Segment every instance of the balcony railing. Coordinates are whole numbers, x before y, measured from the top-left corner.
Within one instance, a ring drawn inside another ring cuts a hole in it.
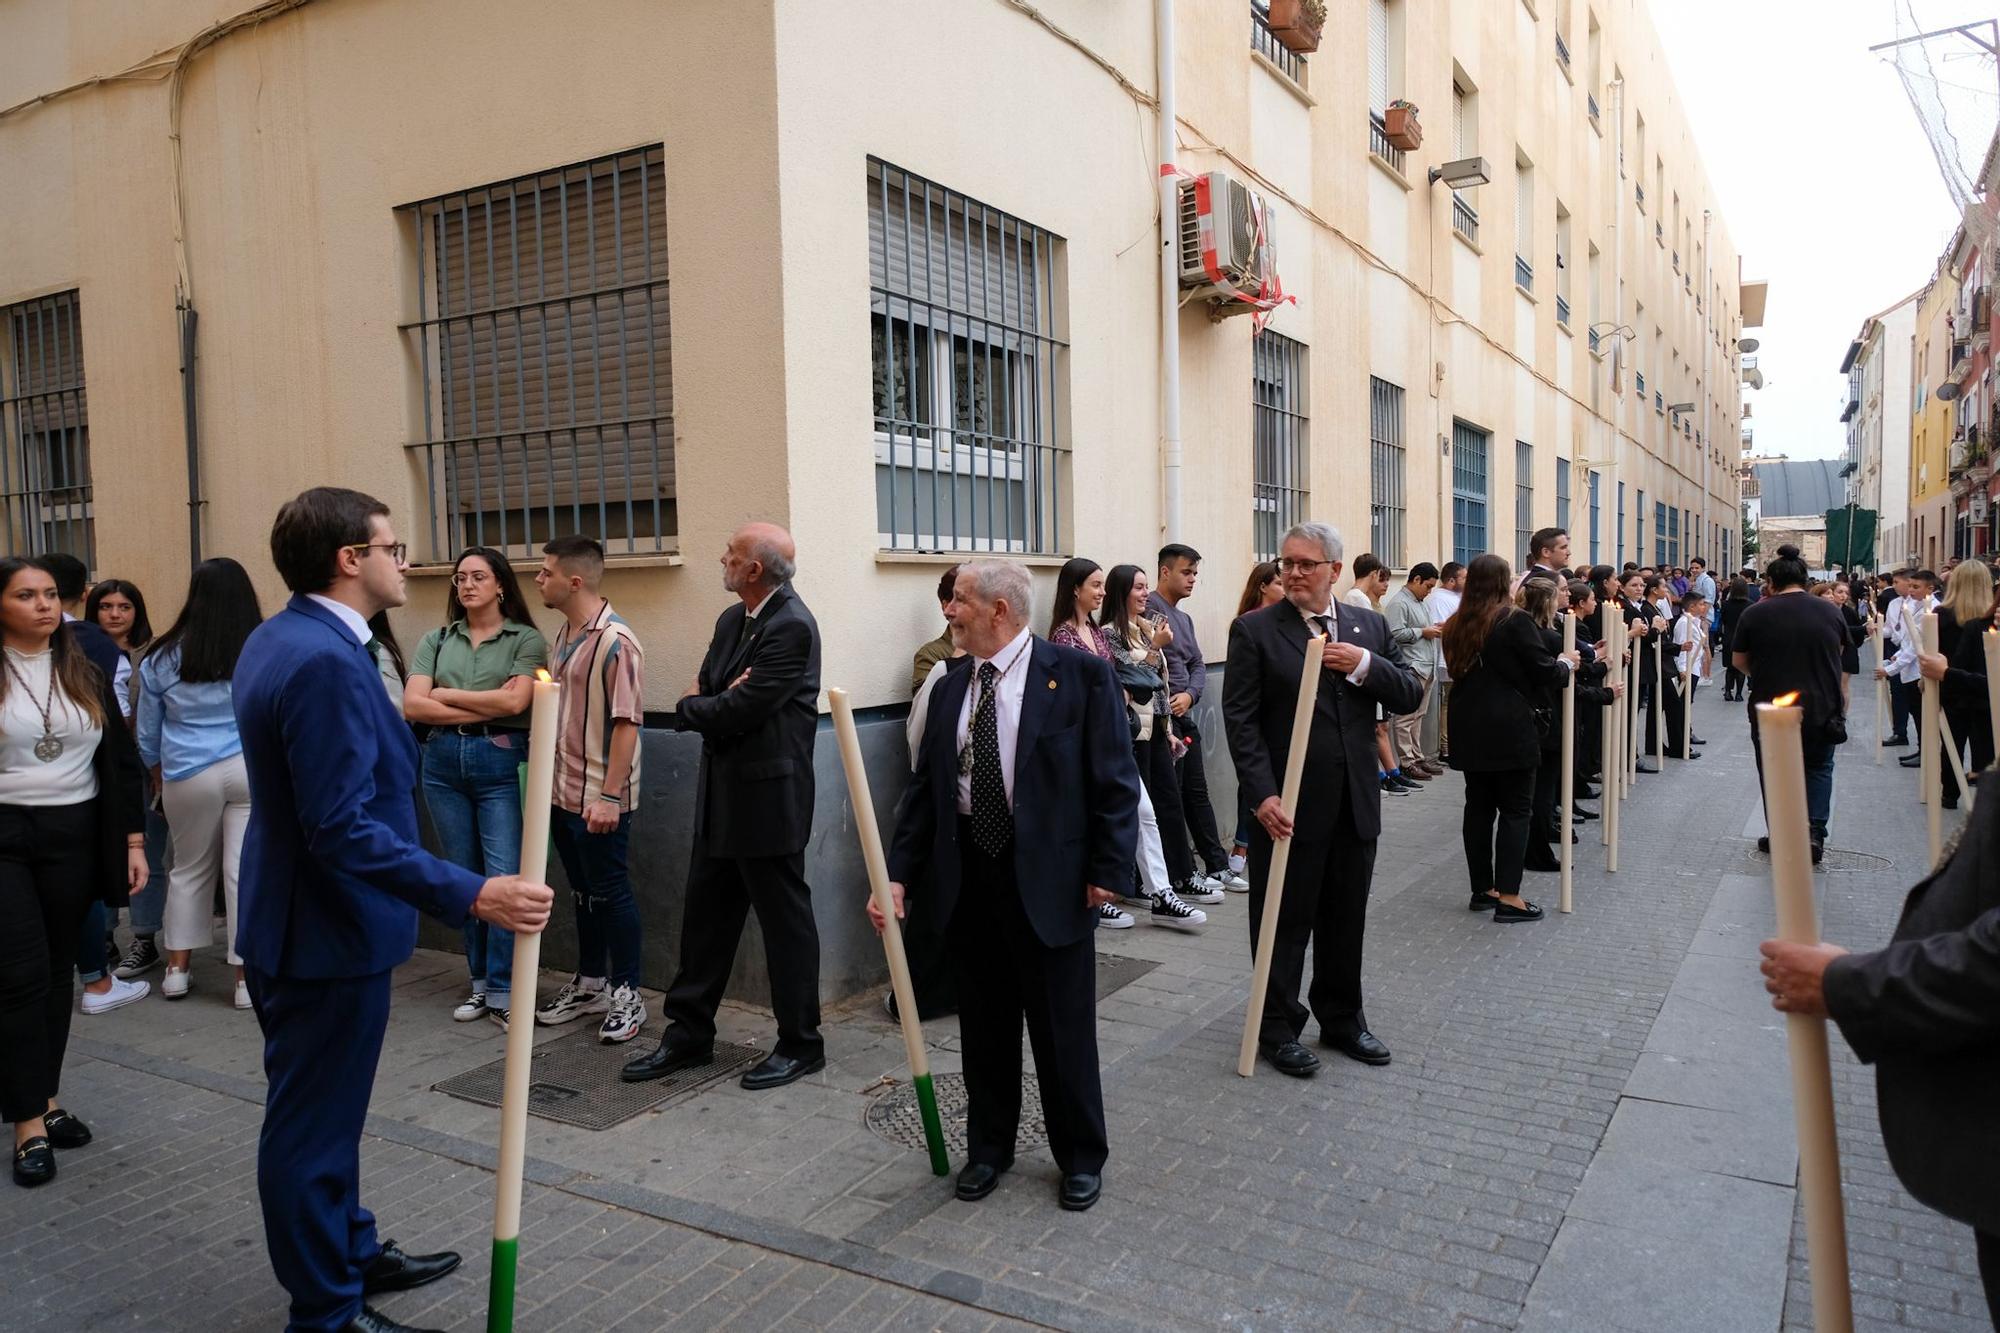
[[[1587,332],[1588,348],[1594,355],[1600,352],[1600,334],[1596,328],[1592,326]]]
[[[1254,4],[1251,8],[1252,28],[1250,40],[1251,48],[1271,61],[1287,77],[1303,89],[1306,85],[1306,58],[1295,52],[1276,39],[1269,26],[1265,15]]]
[[[1635,372],[1635,385],[1637,393],[1643,397],[1646,392],[1646,382],[1643,372]]]
[[[1635,194],[1638,207],[1643,211],[1645,203],[1645,193],[1642,184],[1635,183]]]
[[[1461,195],[1454,193],[1452,201],[1452,223],[1454,231],[1476,246],[1478,238],[1478,215]]]
[[[1557,57],[1562,66],[1566,69],[1571,66],[1571,54],[1561,32],[1557,31],[1554,36],[1555,48]]]
[[[1655,234],[1656,244],[1664,249],[1664,231],[1663,224],[1656,220],[1655,227]]]
[[[1531,263],[1526,259],[1517,255],[1515,261],[1515,280],[1518,286],[1527,291],[1533,292],[1534,272]]]
[[[1395,146],[1389,139],[1384,121],[1379,115],[1371,112],[1369,118],[1369,151],[1382,159],[1399,173],[1404,173],[1406,154],[1404,150]]]
[[[1680,271],[1680,257],[1677,249],[1671,252],[1671,261],[1673,271],[1678,274]]]
[[[1586,108],[1589,119],[1594,123],[1600,121],[1600,110],[1599,105],[1593,93],[1586,93]]]
[[[1655,390],[1653,397],[1656,415],[1664,415],[1664,401],[1662,392]]]
[[[1559,292],[1556,298],[1556,316],[1558,323],[1567,326],[1570,322],[1570,308],[1567,298]]]

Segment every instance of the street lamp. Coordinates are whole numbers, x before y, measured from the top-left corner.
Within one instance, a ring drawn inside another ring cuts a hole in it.
[[[1488,184],[1491,178],[1488,163],[1483,157],[1476,156],[1468,158],[1455,160],[1430,168],[1428,175],[1429,183],[1436,184],[1441,180],[1454,190],[1474,187]]]

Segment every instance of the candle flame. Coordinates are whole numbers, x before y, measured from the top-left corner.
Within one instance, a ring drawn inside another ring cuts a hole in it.
[[[1790,707],[1795,705],[1800,697],[1800,692],[1795,691],[1776,697],[1771,702],[1772,707]]]
[[[543,683],[547,683],[552,680],[552,676],[546,668],[537,668],[535,674],[537,680]]]

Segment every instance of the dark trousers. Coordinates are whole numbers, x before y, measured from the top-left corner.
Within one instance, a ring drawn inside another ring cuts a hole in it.
[[[96,801],[65,807],[0,806],[0,921],[7,925],[0,933],[0,1118],[15,1123],[42,1115],[58,1090],[72,1014],[71,971],[84,918],[96,898],[98,842]]]
[[[731,858],[708,855],[703,838],[697,834],[691,860],[677,976],[664,997],[663,1011],[670,1025],[665,1041],[696,1046],[712,1045],[715,1037],[715,1016],[732,969],[748,912],[754,909],[763,935],[777,1037],[774,1054],[809,1061],[824,1056],[824,1044],[820,1032],[819,976],[820,950],[802,852],[767,857]]]
[[[1206,779],[1201,735],[1191,712],[1177,720],[1178,732],[1188,743],[1188,750],[1178,764],[1179,790],[1184,821],[1202,865],[1210,873],[1221,873],[1228,868],[1228,853],[1222,845]]]
[[[1643,743],[1637,757],[1648,760],[1659,752],[1658,722],[1653,704],[1654,691],[1657,687],[1656,683],[1642,679],[1639,690],[1639,706],[1643,731]]]
[[[1478,895],[1493,890],[1505,895],[1520,893],[1523,865],[1529,841],[1535,769],[1464,772],[1465,806],[1462,822],[1462,837],[1467,862],[1471,895]]]
[[[1660,685],[1667,733],[1663,739],[1665,755],[1672,758],[1685,759],[1682,748],[1687,710],[1690,704],[1693,691],[1698,682],[1693,678],[1689,679],[1689,697],[1684,698],[1680,691],[1678,674],[1664,679]]]
[[[1362,840],[1356,831],[1342,780],[1334,779],[1313,790],[1314,809],[1305,810],[1307,821],[1297,827],[1281,901],[1259,1040],[1268,1045],[1299,1039],[1310,1009],[1324,1036],[1343,1037],[1367,1029],[1362,1000],[1361,972],[1367,905],[1377,847],[1375,839]],[[1250,886],[1248,920],[1253,952],[1257,946],[1274,845],[1260,823],[1253,822],[1248,857]],[[1313,978],[1306,1006],[1299,1003],[1308,942],[1313,951]]]
[[[627,865],[631,812],[622,815],[616,828],[606,833],[591,833],[583,816],[558,807],[552,810],[551,836],[571,886],[576,913],[578,944],[578,974],[587,977],[605,977],[610,986],[639,985],[642,948],[642,926]]]
[[[1184,887],[1193,872],[1193,865],[1167,728],[1169,719],[1164,715],[1155,715],[1151,737],[1135,743],[1135,760],[1157,818],[1169,880],[1175,890]]]
[[[996,1166],[1012,1160],[1021,1107],[1021,1029],[1026,1021],[1053,1158],[1064,1174],[1100,1172],[1107,1157],[1107,1130],[1103,1107],[1096,1032],[1094,941],[1089,937],[1054,949],[1043,943],[1028,920],[1018,893],[1011,847],[996,859],[972,847],[967,820],[962,819],[959,842],[962,872],[960,892],[947,935],[956,968],[963,1064],[968,1098],[968,1161]]]
[[[1989,1309],[1989,1316],[1996,1328],[2000,1328],[2000,1234],[1975,1231],[1976,1249],[1979,1268]]]
[[[1969,776],[1990,766],[1994,759],[1994,745],[1988,713],[1983,704],[1975,709],[1954,709],[1942,710]],[[1948,757],[1940,754],[1939,763],[1942,792],[1948,800],[1955,802],[1961,797],[1959,786]]]
[[[362,1273],[380,1252],[373,1215],[359,1201],[359,1147],[390,1007],[392,973],[350,979],[306,980],[276,977],[246,967],[246,981],[263,1036],[268,1099],[258,1144],[257,1177],[268,1252],[278,1280],[291,1296],[289,1330],[338,1330],[359,1313],[362,1303]]]
[[[1602,733],[1605,711],[1601,706],[1578,702],[1576,713],[1574,772],[1576,784],[1579,788],[1587,781],[1593,780],[1600,776],[1602,756]]]
[[[1921,702],[1921,681],[1905,682],[1899,679],[1891,678],[1890,686],[1891,736],[1906,737],[1910,734],[1908,724],[1918,713]]]

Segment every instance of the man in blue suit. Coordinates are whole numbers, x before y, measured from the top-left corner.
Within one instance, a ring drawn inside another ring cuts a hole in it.
[[[1125,702],[1108,661],[1033,637],[1031,585],[1025,568],[1012,562],[987,560],[960,566],[948,614],[954,644],[965,651],[933,686],[921,752],[899,810],[888,866],[895,911],[903,916],[904,884],[916,883],[935,896],[934,919],[943,920],[956,975],[968,1105],[968,1162],[956,1181],[958,1199],[984,1199],[1013,1162],[1021,1099],[1021,1028],[1026,1017],[1063,1210],[1082,1211],[1098,1200],[1107,1148],[1096,1037],[1093,933],[1099,904],[1113,901],[1133,877],[1140,785]],[[879,931],[884,926],[871,899],[868,913]]]
[[[242,853],[237,947],[266,1045],[267,1107],[259,1142],[258,1179],[270,1261],[291,1298],[289,1330],[414,1333],[364,1304],[364,1296],[423,1285],[458,1266],[457,1254],[413,1256],[376,1237],[374,1219],[358,1200],[359,1144],[388,1015],[392,970],[413,954],[419,908],[454,926],[470,915],[514,932],[540,931],[550,915],[551,889],[511,875],[487,879],[428,854],[419,844],[414,796],[418,754],[408,728],[381,686],[367,621],[405,600],[404,554],[383,504],[356,491],[316,487],[283,506],[270,535],[274,563],[294,595],[285,609],[251,634],[234,674],[234,701],[252,793],[252,811]]]

